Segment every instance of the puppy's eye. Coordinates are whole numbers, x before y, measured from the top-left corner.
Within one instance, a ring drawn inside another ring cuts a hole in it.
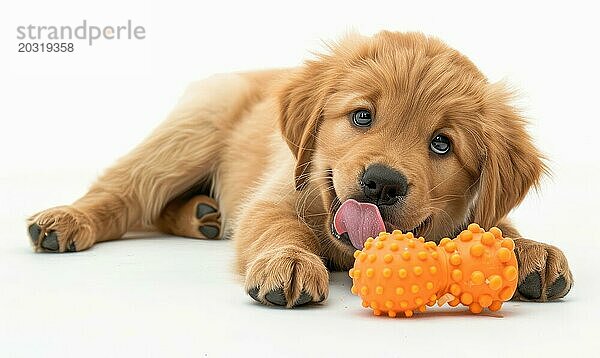
[[[450,150],[450,140],[447,136],[440,134],[435,136],[432,140],[430,144],[430,149],[435,153],[441,155],[447,154]]]
[[[351,119],[354,126],[361,127],[370,127],[373,121],[372,115],[370,111],[369,110],[361,109],[362,110],[357,110],[351,113]]]

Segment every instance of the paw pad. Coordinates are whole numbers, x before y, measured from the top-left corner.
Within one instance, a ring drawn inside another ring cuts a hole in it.
[[[540,273],[536,271],[530,273],[520,285],[518,285],[518,291],[524,298],[529,299],[539,299],[542,294],[542,281]]]
[[[59,246],[58,237],[55,231],[51,231],[42,239],[41,246],[43,248],[50,251],[57,251],[59,250]]]
[[[206,215],[207,214],[217,212],[217,209],[213,207],[206,204],[198,204],[196,208],[196,217],[199,219]]]
[[[60,249],[58,238],[56,231],[52,231],[44,233],[42,228],[37,224],[35,223],[29,226],[28,231],[33,245],[37,247],[38,245],[42,248],[48,251],[56,252]]]
[[[281,306],[285,306],[287,303],[283,289],[284,288],[280,288],[271,291],[266,294],[265,297],[266,300],[275,305]]]
[[[196,217],[199,221],[198,231],[207,239],[215,239],[219,237],[220,233],[220,226],[218,208],[210,204],[204,203],[200,203],[196,205]]]
[[[28,229],[29,234],[32,241],[33,245],[37,245],[38,242],[42,231],[38,224],[31,224]]]
[[[550,299],[558,299],[564,297],[570,290],[570,286],[569,289],[565,291],[567,287],[567,281],[563,275],[560,275],[550,286],[547,291],[547,297]]]
[[[207,238],[209,239],[213,239],[217,237],[218,236],[220,231],[218,227],[208,225],[204,225],[199,227],[199,231]]]

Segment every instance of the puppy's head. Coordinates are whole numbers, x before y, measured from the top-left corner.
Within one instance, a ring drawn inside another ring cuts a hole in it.
[[[531,186],[536,184],[545,167],[525,130],[525,122],[509,104],[510,97],[502,86],[491,84],[467,58],[438,40],[414,33],[407,34],[383,32],[369,38],[352,35],[332,47],[330,52],[306,63],[283,88],[280,96],[282,132],[297,160],[295,177],[298,190],[320,192],[327,218],[320,229],[326,232],[331,247],[347,256],[366,239],[336,232],[332,221],[341,204],[350,198],[378,209],[387,230],[400,229],[437,241],[462,229],[467,222],[474,221],[486,228],[495,225],[514,207],[520,203]]]

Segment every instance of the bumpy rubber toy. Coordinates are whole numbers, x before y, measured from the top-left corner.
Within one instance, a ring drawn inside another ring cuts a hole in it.
[[[365,242],[363,249],[355,252],[355,263],[349,274],[353,280],[352,293],[359,295],[362,299],[362,306],[373,309],[375,315],[386,314],[391,317],[395,317],[400,313],[407,317],[411,317],[415,311],[425,312],[427,306],[432,306],[437,302],[440,306],[447,302],[453,308],[460,303],[468,307],[472,313],[480,313],[485,307],[494,312],[500,309],[503,301],[509,300],[516,290],[518,271],[513,239],[503,238],[500,229],[493,227],[487,233],[476,224],[471,224],[454,239],[445,238],[440,241],[439,246],[432,242],[425,242],[423,237],[415,238],[411,232],[404,234],[397,230],[390,234],[381,232],[376,239],[370,238]]]

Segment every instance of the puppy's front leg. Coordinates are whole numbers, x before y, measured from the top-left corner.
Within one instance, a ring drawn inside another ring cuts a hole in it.
[[[297,215],[292,200],[284,201],[260,201],[251,204],[241,216],[239,224],[233,235],[237,249],[238,269],[245,277],[245,290],[254,299],[264,304],[291,307],[325,300],[328,294],[328,271],[318,254],[320,250],[318,240],[314,233]]]

